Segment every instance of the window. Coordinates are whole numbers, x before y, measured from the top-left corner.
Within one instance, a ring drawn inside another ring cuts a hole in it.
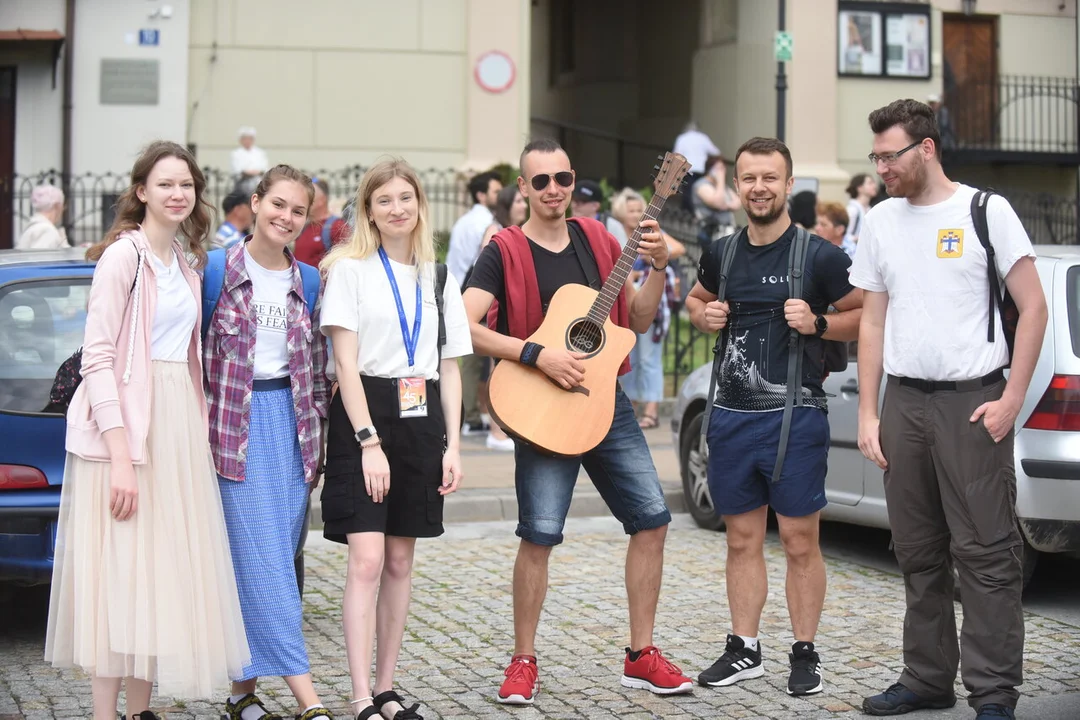
[[[572,72],[576,69],[575,46],[575,8],[570,0],[552,0],[550,8],[549,45],[549,84],[553,86],[558,83],[561,76]]]
[[[838,16],[838,73],[842,76],[857,76],[930,79],[931,18],[930,5],[926,3],[904,2],[877,2],[840,0]]]
[[[50,391],[58,367],[82,345],[91,277],[14,283],[0,289],[0,411],[39,412],[48,404]]]

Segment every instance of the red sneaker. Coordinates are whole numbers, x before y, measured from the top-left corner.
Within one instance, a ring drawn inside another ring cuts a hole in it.
[[[637,661],[630,661],[630,648],[626,649],[626,657],[624,661],[624,673],[621,680],[622,686],[638,689],[646,689],[655,694],[665,695],[686,693],[690,692],[693,686],[691,679],[684,675],[679,667],[664,658],[660,650],[654,646],[649,646],[641,650]]]
[[[505,672],[506,679],[503,683],[497,696],[497,701],[502,704],[521,705],[532,705],[539,690],[538,669],[535,657],[526,655],[515,655]]]

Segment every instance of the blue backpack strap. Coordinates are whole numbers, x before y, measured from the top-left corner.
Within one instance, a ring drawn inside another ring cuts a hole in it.
[[[203,272],[202,295],[202,314],[201,337],[205,341],[213,314],[217,306],[223,286],[225,277],[226,249],[217,249],[207,253],[207,261]]]
[[[314,310],[319,296],[321,279],[317,268],[308,264],[297,261],[300,270],[305,302],[309,316],[313,316]]]
[[[336,215],[332,215],[323,222],[321,230],[321,237],[323,246],[325,251],[329,251],[333,244],[331,235],[334,224],[341,218]]]

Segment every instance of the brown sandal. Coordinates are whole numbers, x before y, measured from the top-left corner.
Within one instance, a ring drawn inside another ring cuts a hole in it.
[[[659,427],[658,417],[655,415],[647,414],[642,416],[639,422],[639,427],[642,429],[651,429]]]

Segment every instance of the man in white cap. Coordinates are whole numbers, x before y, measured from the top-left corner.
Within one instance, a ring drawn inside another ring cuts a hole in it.
[[[256,131],[254,127],[244,126],[238,129],[240,146],[233,150],[231,156],[231,167],[232,173],[237,183],[237,188],[249,194],[253,192],[258,183],[259,178],[269,169],[269,163],[266,153],[255,144]]]

